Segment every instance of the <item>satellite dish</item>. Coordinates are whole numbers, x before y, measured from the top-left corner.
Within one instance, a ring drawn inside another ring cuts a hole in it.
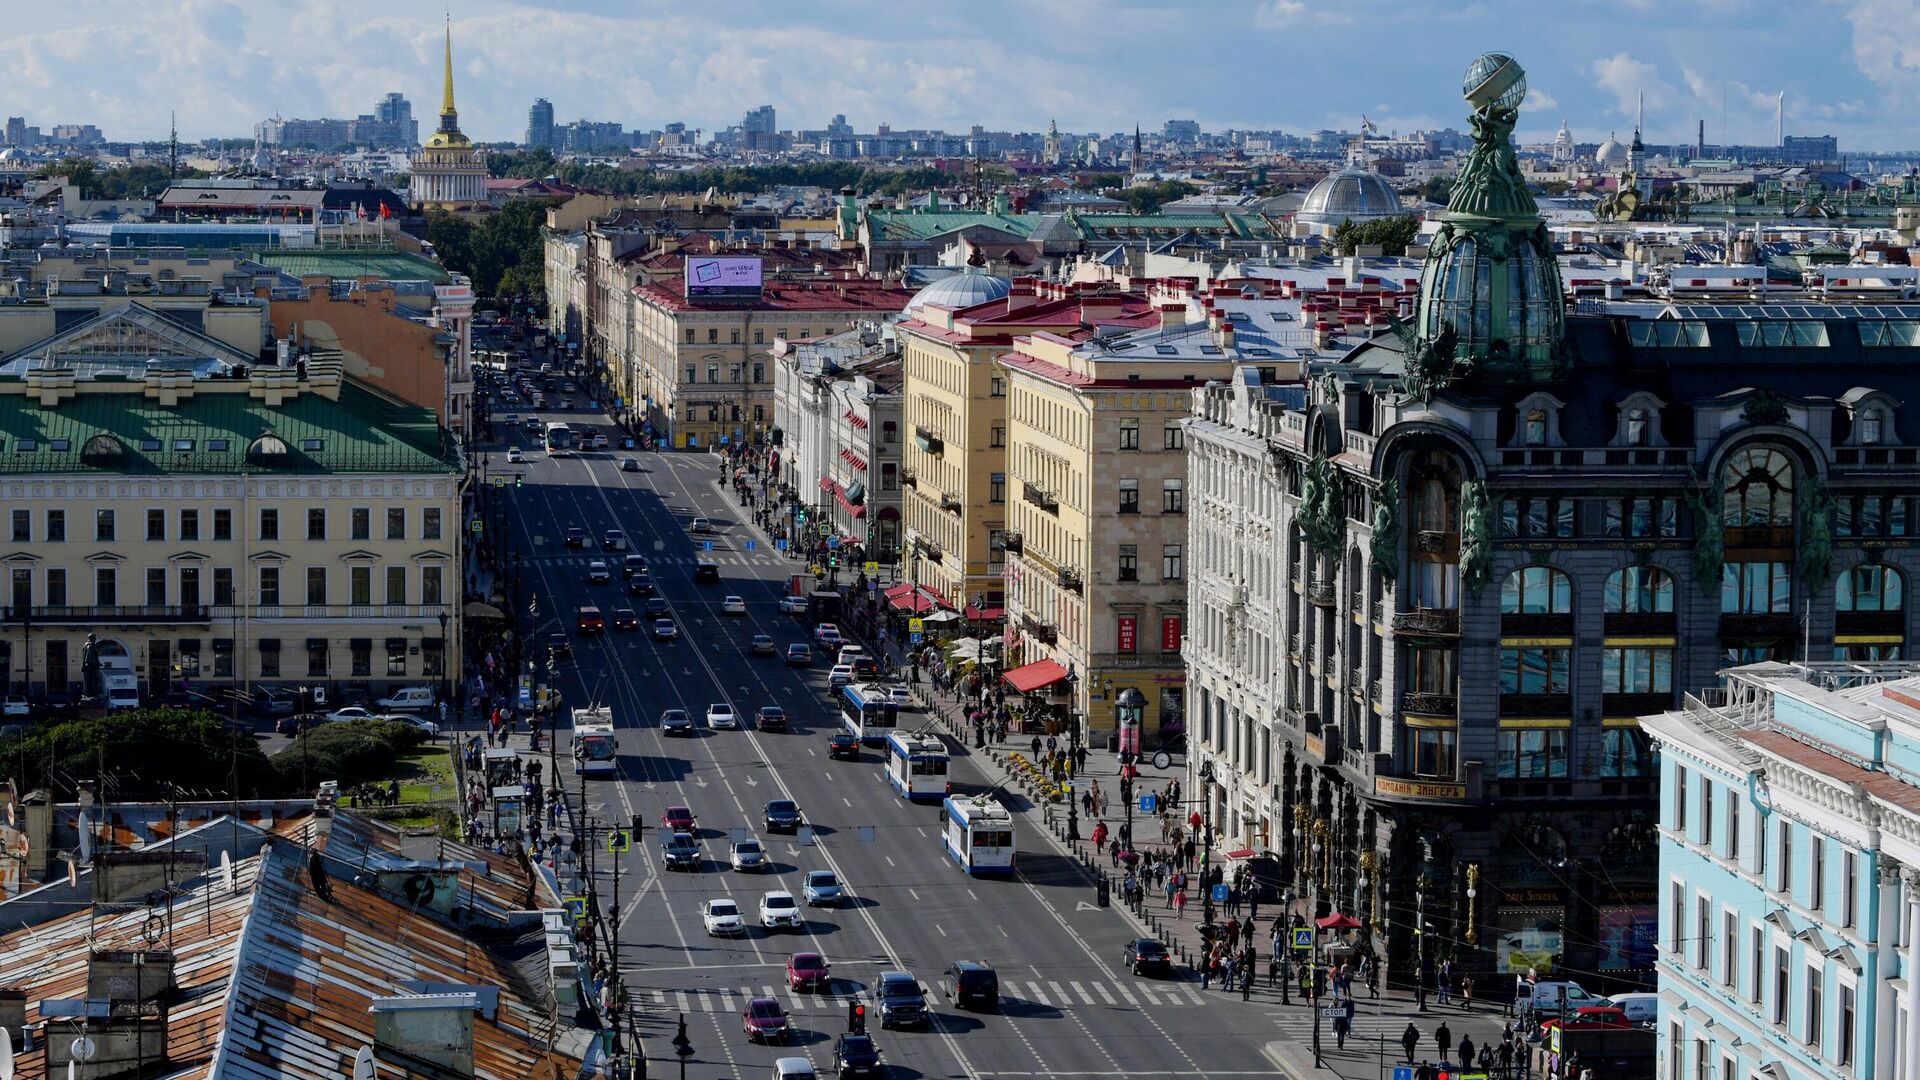
[[[72,1060],[84,1062],[93,1060],[97,1053],[97,1044],[87,1036],[80,1036],[71,1043],[70,1050]]]
[[[371,1046],[363,1045],[355,1055],[353,1071],[353,1080],[377,1080],[373,1052]],[[0,1077],[0,1080],[9,1080],[5,1077]]]
[[[0,1080],[14,1080],[15,1072],[14,1054],[10,1032],[6,1028],[0,1027]]]

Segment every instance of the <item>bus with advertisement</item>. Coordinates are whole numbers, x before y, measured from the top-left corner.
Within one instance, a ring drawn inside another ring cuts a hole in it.
[[[572,747],[575,774],[585,777],[612,777],[617,771],[617,755],[618,745],[611,708],[602,704],[572,709],[573,732]]]

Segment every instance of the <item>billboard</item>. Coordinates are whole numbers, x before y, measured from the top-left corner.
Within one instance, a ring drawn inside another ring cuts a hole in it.
[[[762,292],[762,259],[755,257],[720,257],[688,256],[685,267],[685,294],[688,299],[738,297],[757,298]]]

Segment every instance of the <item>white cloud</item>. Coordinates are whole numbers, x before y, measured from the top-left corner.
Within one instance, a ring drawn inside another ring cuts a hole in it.
[[[1264,28],[1275,29],[1309,26],[1347,25],[1352,21],[1348,16],[1327,4],[1309,3],[1304,0],[1269,0],[1255,11],[1255,24]]]
[[[1908,0],[1854,0],[1847,16],[1853,27],[1852,54],[1860,72],[1891,96],[1890,103],[1911,101],[1920,94],[1920,9]]]
[[[1595,83],[1600,89],[1613,98],[1619,113],[1630,116],[1635,114],[1638,95],[1644,94],[1648,108],[1659,108],[1669,104],[1674,89],[1661,78],[1656,65],[1638,59],[1623,51],[1612,56],[1595,60],[1591,67]]]

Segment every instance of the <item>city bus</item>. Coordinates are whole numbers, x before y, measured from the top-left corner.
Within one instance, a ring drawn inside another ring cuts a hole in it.
[[[569,425],[563,422],[551,422],[545,426],[545,446],[549,454],[555,456],[570,456],[574,446],[573,433]]]
[[[575,774],[586,777],[612,777],[617,771],[617,740],[610,706],[599,705],[572,709],[573,730],[572,749]]]
[[[887,766],[886,777],[891,786],[906,800],[928,802],[941,801],[950,793],[949,770],[949,756],[943,742],[930,732],[903,732],[895,730],[886,735]]]
[[[970,875],[1012,875],[1015,867],[1014,824],[1009,810],[988,795],[950,796],[943,800],[944,824],[941,839],[947,854]]]
[[[866,745],[879,747],[888,733],[897,727],[898,707],[882,688],[869,685],[849,685],[841,689],[841,712],[844,728]]]

